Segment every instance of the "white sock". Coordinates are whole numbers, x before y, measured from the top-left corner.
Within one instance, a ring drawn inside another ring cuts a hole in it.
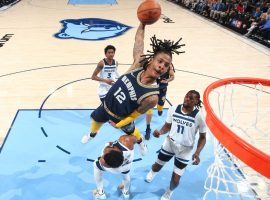
[[[98,192],[100,194],[104,193],[103,188],[103,182],[102,171],[97,167],[95,161],[93,165],[94,171],[94,177],[95,179]]]
[[[151,169],[148,174],[150,174],[151,180],[148,180],[151,182],[154,178],[158,172],[155,172]],[[146,178],[147,180],[147,177]]]
[[[171,191],[169,187],[167,190],[170,195],[172,195],[173,191],[172,189]]]

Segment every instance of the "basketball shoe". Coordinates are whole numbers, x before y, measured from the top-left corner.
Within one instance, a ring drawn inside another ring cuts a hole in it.
[[[93,191],[93,195],[96,200],[106,200],[106,196],[103,190],[102,193],[98,193],[100,192],[96,189],[94,190]]]

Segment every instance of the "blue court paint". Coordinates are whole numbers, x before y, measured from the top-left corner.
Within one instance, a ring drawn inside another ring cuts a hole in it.
[[[115,0],[69,0],[68,4],[117,4],[117,1]]]
[[[107,123],[102,127],[100,133],[88,144],[84,145],[80,143],[81,138],[85,133],[89,131],[90,121],[89,115],[93,110],[42,110],[42,118],[38,118],[39,110],[19,110],[3,146],[0,155],[0,200],[46,200],[86,200],[93,199],[92,191],[95,187],[93,172],[93,162],[100,154],[103,147],[106,142],[116,140],[122,133],[121,131],[113,128]],[[144,181],[146,174],[155,160],[159,149],[165,137],[165,136],[158,138],[151,137],[147,143],[149,148],[149,152],[146,156],[142,157],[139,152],[138,146],[135,147],[135,156],[131,173],[131,196],[134,200],[139,199],[158,200],[168,186],[173,168],[173,164],[171,160],[150,184]],[[201,164],[198,166],[189,165],[181,180],[180,186],[175,191],[172,199],[177,200],[181,197],[181,200],[201,200],[204,193],[204,182],[207,168],[213,160],[213,149],[212,145],[209,141],[201,155]],[[116,200],[120,199],[120,192],[116,189],[121,180],[121,175],[115,175],[105,172],[104,177],[105,192],[110,200]],[[159,128],[163,125],[167,110],[165,110],[163,116],[159,117],[155,109],[153,112],[153,118],[151,126],[152,130]],[[136,124],[143,134],[145,129],[145,117],[144,115],[136,120]]]

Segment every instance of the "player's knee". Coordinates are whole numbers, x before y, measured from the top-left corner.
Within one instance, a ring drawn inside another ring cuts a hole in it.
[[[130,135],[134,133],[135,129],[135,125],[133,122],[127,125],[122,127],[121,130],[125,132],[126,134]]]
[[[166,161],[163,161],[159,159],[157,159],[156,162],[159,166],[162,166],[160,168],[165,165]]]
[[[135,128],[133,133],[131,134],[136,137],[136,138],[138,142],[141,138],[140,132],[138,128]]]
[[[175,175],[176,173],[179,177],[182,176],[185,171],[185,168],[181,169],[175,166],[174,165],[174,170],[173,171]]]

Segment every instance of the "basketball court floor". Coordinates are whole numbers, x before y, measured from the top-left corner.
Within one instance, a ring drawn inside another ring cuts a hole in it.
[[[104,57],[104,47],[111,44],[117,47],[115,59],[120,63],[119,72],[123,74],[132,62],[132,51],[135,32],[139,23],[136,14],[136,9],[141,1],[137,0],[99,1],[107,4],[86,4],[78,4],[74,1],[52,0],[22,0],[10,8],[0,12],[0,123],[0,200],[31,199],[70,200],[93,199],[92,191],[95,187],[93,175],[93,160],[98,157],[105,143],[117,139],[122,133],[106,124],[96,138],[87,145],[82,145],[79,140],[90,128],[89,114],[100,104],[97,92],[98,83],[89,79],[97,63]],[[167,99],[173,104],[182,103],[184,96],[188,90],[197,89],[203,97],[203,92],[210,83],[223,78],[234,77],[252,77],[270,79],[270,53],[269,49],[165,0],[159,0],[162,10],[161,19],[154,24],[146,27],[145,50],[150,49],[149,38],[155,34],[158,38],[176,40],[182,37],[182,42],[187,45],[183,48],[185,54],[174,55],[173,60],[176,69],[175,80],[169,84]],[[173,167],[172,162],[168,163],[151,184],[144,182],[144,178],[154,161],[165,136],[158,139],[152,137],[147,143],[149,147],[149,154],[142,157],[136,146],[134,163],[132,168],[131,199],[159,199],[168,185]],[[214,159],[211,133],[209,133],[206,146],[201,155],[201,163],[197,166],[189,166],[172,198],[189,200],[202,199],[205,192],[204,183],[207,176],[207,169]],[[120,199],[120,193],[117,189],[121,176],[105,174],[105,191],[110,199]],[[151,126],[153,130],[160,127],[165,122],[166,110],[162,117],[158,117],[155,110]],[[145,128],[145,117],[141,116],[136,122],[143,135]],[[222,195],[218,199],[233,199],[229,196]]]

